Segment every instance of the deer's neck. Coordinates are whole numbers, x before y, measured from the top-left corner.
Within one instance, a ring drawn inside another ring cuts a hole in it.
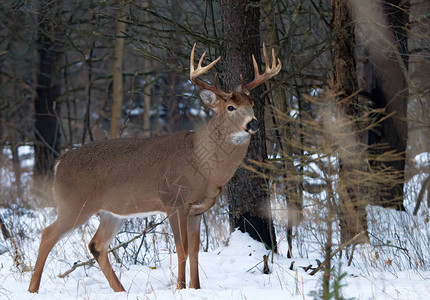
[[[214,116],[208,123],[205,128],[197,132],[196,138],[194,142],[194,154],[201,173],[207,178],[210,178],[214,185],[223,186],[233,175],[236,170],[242,162],[246,154],[250,137],[245,142],[239,143],[234,143],[233,136],[238,130],[233,124],[228,124],[226,120],[221,116]]]
[[[202,132],[203,135],[202,140],[208,145],[215,147],[213,150],[216,151],[225,151],[229,152],[237,150],[244,152],[243,157],[245,154],[251,137],[247,132],[241,131],[238,126],[234,124],[223,115],[217,115],[210,119],[208,123]]]

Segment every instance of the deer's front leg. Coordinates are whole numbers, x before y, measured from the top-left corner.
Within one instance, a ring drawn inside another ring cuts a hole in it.
[[[182,209],[178,209],[168,214],[168,216],[174,237],[175,243],[178,259],[178,267],[177,288],[182,289],[186,287],[186,281],[185,272],[186,262],[188,255],[188,248],[187,225],[187,215]]]
[[[188,216],[188,222],[187,226],[188,230],[188,243],[189,247],[190,267],[190,277],[191,275],[190,288],[200,289],[200,286],[198,268],[199,267],[198,260],[199,249],[200,241],[200,232],[201,214],[196,216]]]

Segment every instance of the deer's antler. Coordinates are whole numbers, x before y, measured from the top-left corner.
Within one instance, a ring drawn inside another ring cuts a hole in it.
[[[259,72],[258,66],[256,61],[254,55],[252,55],[255,77],[254,80],[247,84],[245,87],[249,91],[253,89],[259,85],[263,83],[272,77],[279,73],[282,67],[282,64],[279,58],[277,59],[276,59],[274,50],[272,47],[272,66],[270,66],[269,58],[268,57],[266,51],[265,45],[263,42],[263,53],[266,65],[264,73],[260,75]]]
[[[202,63],[206,52],[203,53],[200,59],[196,70],[194,67],[194,56],[196,44],[195,43],[191,51],[190,62],[190,80],[199,87],[203,89],[209,90],[213,92],[224,99],[227,99],[231,97],[231,93],[227,93],[218,88],[216,84],[215,85],[211,85],[197,78],[199,76],[206,73],[209,70],[219,61],[221,57],[219,57],[208,65],[202,68]]]

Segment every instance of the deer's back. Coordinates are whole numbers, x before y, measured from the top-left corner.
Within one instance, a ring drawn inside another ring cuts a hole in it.
[[[193,153],[189,149],[193,147],[194,133],[188,132],[179,133],[144,139],[129,138],[111,139],[93,142],[68,152],[60,158],[56,171],[54,182],[54,195],[56,199],[68,198],[72,196],[81,202],[90,199],[89,206],[93,199],[102,199],[105,208],[99,206],[95,209],[111,210],[113,203],[119,203],[115,213],[127,214],[127,210],[134,210],[138,209],[142,211],[163,210],[163,204],[157,200],[158,186],[167,172],[172,172],[172,168],[183,169],[182,164],[187,163],[188,159],[183,157],[185,153]],[[126,207],[131,203],[136,207]]]

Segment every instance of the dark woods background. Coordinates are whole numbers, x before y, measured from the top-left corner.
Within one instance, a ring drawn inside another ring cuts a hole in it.
[[[226,188],[215,211],[228,217],[232,229],[239,227],[270,248],[276,247],[277,235],[286,235],[290,246],[306,210],[313,206],[319,213],[316,217],[329,223],[337,222],[340,229],[339,242],[347,242],[360,234],[359,242],[368,242],[366,205],[374,205],[404,210],[404,182],[422,170],[416,169],[412,157],[429,149],[429,63],[430,5],[427,1],[316,0],[212,1],[18,1],[2,0],[0,6],[0,107],[3,189],[0,205],[4,207],[31,208],[49,203],[50,184],[55,160],[65,151],[91,141],[112,137],[147,137],[180,130],[199,129],[212,114],[199,101],[196,89],[188,79],[191,46],[197,41],[197,57],[207,50],[206,63],[222,55],[221,62],[215,66],[221,86],[230,92],[240,81],[241,74],[246,82],[254,78],[251,55],[255,55],[263,71],[261,43],[275,50],[283,65],[281,73],[253,94],[256,116],[264,126],[253,138],[246,161]],[[427,188],[425,184],[416,191],[416,195]],[[35,163],[26,163],[33,155]],[[325,232],[331,242],[332,232]],[[213,73],[206,80],[213,82]],[[420,197],[411,195],[413,202]]]

